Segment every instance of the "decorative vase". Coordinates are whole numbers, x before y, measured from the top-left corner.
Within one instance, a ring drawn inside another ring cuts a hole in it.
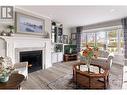
[[[8,36],[14,36],[13,30],[12,32],[11,30],[8,34]]]
[[[9,80],[9,76],[4,76],[0,78],[0,82],[7,82]]]
[[[91,59],[89,57],[87,60],[86,66],[87,64],[88,72],[89,74],[90,71],[90,67]]]
[[[2,31],[1,34],[1,36],[6,36],[7,35],[5,31]]]

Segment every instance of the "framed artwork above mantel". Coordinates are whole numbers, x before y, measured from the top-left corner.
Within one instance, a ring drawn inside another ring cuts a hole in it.
[[[43,19],[28,15],[26,15],[22,13],[16,12],[16,24],[15,22],[16,26],[16,32],[18,33],[25,34],[40,35],[44,35],[45,34],[45,30],[44,27],[45,27],[44,20]]]

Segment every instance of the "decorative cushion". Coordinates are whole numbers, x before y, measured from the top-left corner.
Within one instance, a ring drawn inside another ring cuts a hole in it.
[[[108,58],[109,53],[110,52],[106,51],[99,50],[99,57]]]

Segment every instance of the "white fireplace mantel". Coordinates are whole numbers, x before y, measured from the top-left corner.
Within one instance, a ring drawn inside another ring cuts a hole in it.
[[[50,46],[51,48],[51,43],[50,39],[47,39],[40,37],[24,36],[10,36],[12,37],[8,36],[0,36],[0,38],[6,39],[5,40],[7,44],[6,47],[7,54],[6,55],[12,58],[12,62],[15,63],[17,62],[16,57],[16,49],[31,48],[31,49],[34,48],[35,50],[35,46],[37,48],[42,48],[43,52],[44,52],[43,57],[44,55],[44,64],[45,68],[51,67],[52,66],[51,61],[51,50]]]

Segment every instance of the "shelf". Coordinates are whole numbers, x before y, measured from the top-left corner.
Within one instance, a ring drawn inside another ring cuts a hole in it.
[[[52,35],[51,39],[52,37],[52,43],[59,44],[63,44],[62,41],[63,43],[62,37],[63,39],[63,29],[62,24],[54,22],[52,22],[51,33],[52,31],[51,37]]]

